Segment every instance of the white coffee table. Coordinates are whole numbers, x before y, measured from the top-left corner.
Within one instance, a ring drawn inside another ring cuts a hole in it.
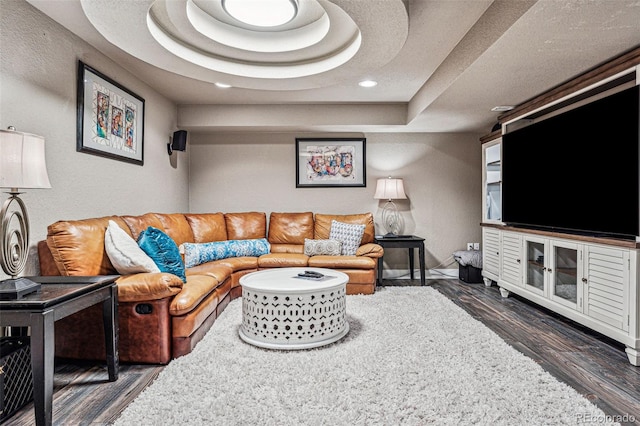
[[[319,268],[277,268],[250,273],[240,278],[242,289],[242,323],[239,329],[239,336],[246,342],[262,348],[292,350],[313,348],[336,342],[348,333],[349,325],[346,319],[346,284],[349,278],[346,274],[334,270]],[[299,278],[298,273],[308,270],[319,272],[326,277],[320,280]]]

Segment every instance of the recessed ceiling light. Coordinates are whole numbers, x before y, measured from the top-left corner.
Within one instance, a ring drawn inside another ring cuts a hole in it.
[[[225,83],[217,82],[215,83],[214,83],[217,87],[222,88],[228,88],[233,87],[230,85]]]
[[[376,81],[370,80],[364,80],[358,83],[362,87],[364,87],[368,88],[376,86],[378,84]]]
[[[293,19],[298,14],[298,0],[222,0],[222,4],[225,11],[232,17],[246,24],[261,27],[273,27],[285,24]]]
[[[502,112],[509,111],[515,108],[513,107],[515,106],[505,105],[499,105],[501,106],[496,106],[492,108],[491,107],[491,111],[496,112]]]

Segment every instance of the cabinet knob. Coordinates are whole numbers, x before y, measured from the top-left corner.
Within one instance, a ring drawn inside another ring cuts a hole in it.
[[[552,271],[552,269],[551,268],[546,269],[549,270],[547,271],[551,273]]]
[[[585,285],[588,284],[588,280],[586,278],[582,278],[582,281]]]
[[[520,259],[516,259],[516,260],[517,263],[521,263],[521,260]]]

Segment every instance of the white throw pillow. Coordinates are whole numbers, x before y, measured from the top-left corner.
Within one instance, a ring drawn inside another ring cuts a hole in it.
[[[335,220],[332,220],[330,231],[329,239],[341,241],[342,243],[342,255],[355,255],[357,250],[360,245],[365,229],[365,224],[351,224],[339,222]]]
[[[319,239],[309,239],[305,238],[304,250],[304,254],[308,256],[324,255],[328,255],[337,256],[341,255],[342,241],[326,239],[325,240]]]
[[[159,268],[151,258],[140,248],[135,240],[130,236],[113,220],[109,220],[109,224],[105,233],[105,250],[112,264],[118,273],[123,275],[144,272],[160,272]]]

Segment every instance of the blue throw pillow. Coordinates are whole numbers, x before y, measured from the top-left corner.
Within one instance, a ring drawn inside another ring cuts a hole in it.
[[[160,230],[153,227],[149,227],[139,234],[137,242],[140,247],[156,264],[161,272],[166,272],[174,274],[181,278],[183,282],[186,282],[185,267],[183,262],[177,245],[169,236]]]
[[[270,249],[270,243],[264,238],[259,239],[233,240],[204,243],[184,243],[182,246],[184,250],[184,261],[187,268],[211,261],[233,257],[239,257],[246,256],[257,257],[269,253]]]

